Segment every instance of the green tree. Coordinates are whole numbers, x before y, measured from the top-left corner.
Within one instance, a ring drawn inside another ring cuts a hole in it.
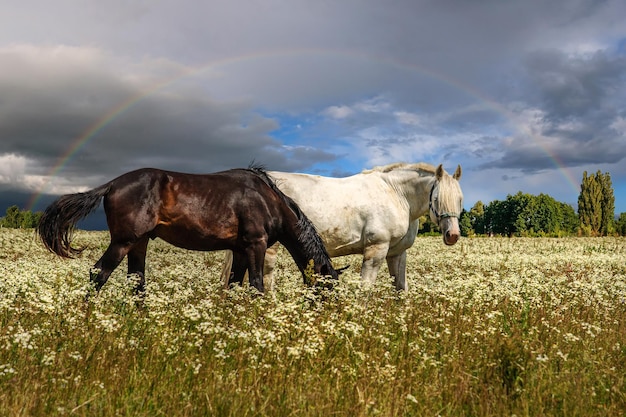
[[[626,236],[626,212],[622,212],[619,217],[616,224],[616,231],[619,235],[624,236]]]
[[[31,228],[32,226],[33,213],[30,211],[22,211],[20,217],[20,222],[19,227],[22,228]]]
[[[536,208],[536,202],[534,197],[529,194],[524,194],[520,191],[515,196],[508,195],[507,198],[509,209],[509,221],[511,224],[511,232],[520,235],[526,235],[534,233],[533,225]]]
[[[494,200],[485,208],[485,227],[487,232],[496,234],[526,236],[572,234],[578,229],[578,218],[572,207],[566,204],[558,202],[551,196],[544,194],[537,196],[519,192],[514,195],[508,195],[505,201]]]
[[[599,170],[596,174],[589,175],[584,171],[581,187],[581,191],[578,198],[578,211],[581,229],[592,235],[607,235],[613,231],[614,205],[614,194],[609,173],[602,174]]]
[[[544,194],[535,197],[535,211],[532,218],[532,227],[535,232],[543,234],[558,234],[561,228],[562,218],[561,207],[555,199],[548,195]]]
[[[580,223],[578,215],[572,206],[568,204],[559,202],[560,209],[559,210],[561,214],[560,221],[560,226],[559,230],[564,232],[567,234],[572,234],[576,233],[579,228]]]
[[[610,175],[608,172],[603,174],[601,174],[599,170],[596,175],[599,179],[602,191],[602,201],[601,203],[602,211],[601,234],[605,236],[614,233],[615,201],[614,192]]]
[[[7,208],[5,217],[2,220],[2,226],[10,228],[19,228],[21,221],[21,214],[18,206],[14,205]]]
[[[421,234],[425,234],[432,233],[436,232],[438,228],[437,225],[432,222],[429,215],[424,215],[419,218],[419,231],[417,231]]]
[[[485,234],[485,207],[482,201],[478,200],[474,205],[469,212],[469,217],[473,231],[477,234]]]
[[[37,227],[39,223],[42,216],[43,216],[43,212],[41,211],[37,211],[36,213],[35,211],[33,218],[33,222],[32,227],[35,228]]]
[[[485,209],[485,229],[486,233],[491,234],[509,235],[512,231],[511,230],[509,211],[509,202],[507,201],[493,200],[495,201],[490,202]]]
[[[22,211],[15,205],[7,208],[5,217],[0,219],[0,226],[10,228],[32,228],[36,227],[43,213],[41,212]]]
[[[459,219],[459,226],[461,231],[461,235],[464,236],[472,236],[476,233],[475,232],[472,226],[469,212],[465,211],[467,210],[462,210],[462,212]]]

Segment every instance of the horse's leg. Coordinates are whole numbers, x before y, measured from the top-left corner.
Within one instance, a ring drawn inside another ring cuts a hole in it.
[[[387,257],[387,263],[389,270],[390,275],[395,278],[395,286],[397,290],[407,290],[408,288],[406,282],[406,251],[403,251],[400,255],[392,256]]]
[[[136,295],[143,295],[145,291],[145,261],[149,239],[146,235],[145,237],[141,239],[132,247],[128,253],[128,277],[133,279],[133,275],[136,275],[136,279],[134,291]]]
[[[378,272],[382,264],[386,257],[389,247],[389,243],[379,243],[366,247],[363,256],[363,260],[361,273],[362,281],[370,285],[374,283]]]
[[[232,285],[237,284],[242,285],[247,271],[247,258],[243,255],[235,253],[228,249],[225,254],[223,266],[220,279],[223,282],[224,288],[228,289]]]
[[[228,289],[231,283],[231,281],[234,275],[233,270],[233,264],[234,256],[233,251],[229,250],[225,250],[224,262],[220,278],[223,284],[224,288]]]
[[[247,256],[239,253],[232,252],[232,266],[228,281],[228,286],[236,284],[243,285],[244,278],[248,268],[248,261]]]
[[[266,249],[263,267],[263,276],[264,288],[272,292],[274,288],[273,271],[275,268],[277,257],[278,248],[280,244],[278,242]],[[244,268],[241,277],[233,273],[230,274],[230,279],[229,284],[236,283],[242,284],[245,279],[247,272],[247,266],[245,263],[245,257],[241,256],[244,262]]]
[[[250,245],[246,250],[248,261],[248,270],[250,285],[254,286],[259,292],[264,293],[263,272],[263,266],[265,254],[267,247],[265,243],[258,242]]]
[[[265,251],[264,270],[263,272],[264,276],[263,280],[265,288],[270,291],[274,291],[274,286],[273,271],[276,265],[279,244],[278,242],[273,245],[267,248],[266,253]]]
[[[97,293],[106,282],[112,272],[120,263],[129,251],[132,246],[127,243],[115,243],[111,242],[109,246],[105,252],[92,268],[90,272],[90,279]]]

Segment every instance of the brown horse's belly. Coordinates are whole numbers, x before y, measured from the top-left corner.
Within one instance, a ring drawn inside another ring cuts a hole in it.
[[[219,235],[206,231],[201,232],[191,229],[165,225],[158,225],[149,236],[153,239],[158,237],[171,244],[178,247],[190,250],[205,251],[220,250],[231,249],[235,242],[236,235],[226,234],[223,233]]]

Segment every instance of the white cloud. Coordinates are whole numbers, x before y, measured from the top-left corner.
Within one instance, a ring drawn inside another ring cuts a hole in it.
[[[28,163],[28,160],[24,157],[11,153],[0,155],[0,183],[16,185],[20,179],[24,177]]]
[[[397,111],[394,113],[399,123],[407,125],[414,126],[418,127],[423,126],[423,117],[418,114],[404,111]]]
[[[626,118],[619,116],[611,123],[610,127],[614,130],[619,133],[619,135],[623,137],[626,136]]]
[[[344,119],[355,114],[355,111],[351,108],[347,106],[330,106],[322,111],[322,115],[328,116],[334,119]]]
[[[393,106],[387,101],[381,97],[376,97],[376,98],[364,100],[357,103],[354,106],[355,109],[361,112],[368,113],[389,113]]]
[[[20,191],[32,193],[36,193],[45,188],[45,191],[54,194],[62,194],[86,191],[88,187],[84,186],[85,177],[75,178],[51,177],[44,175],[35,175],[30,173],[36,161],[19,155],[11,154],[0,155],[0,185],[7,186]]]

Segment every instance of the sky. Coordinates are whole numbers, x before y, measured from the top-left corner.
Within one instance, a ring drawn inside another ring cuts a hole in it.
[[[610,173],[614,190],[616,215],[626,211],[626,3],[622,0],[479,0],[332,0],[126,1],[4,0],[0,20],[0,216],[10,204],[39,211],[56,195],[87,190],[136,168],[151,167],[205,174],[258,163],[269,169],[341,177],[393,162],[423,162],[442,165],[451,174],[460,163],[466,211],[479,200],[486,204],[517,193],[547,194],[576,208],[583,173]]]

